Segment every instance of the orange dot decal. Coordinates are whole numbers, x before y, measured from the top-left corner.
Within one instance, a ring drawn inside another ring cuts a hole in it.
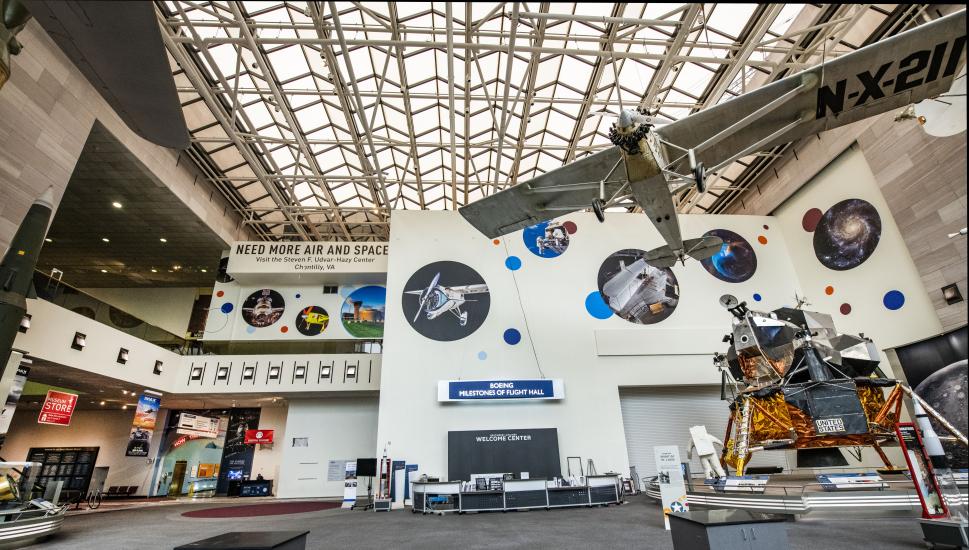
[[[757,240],[758,240],[759,243],[763,245],[766,245],[767,243],[768,242],[766,237],[762,235],[760,235]]]
[[[289,329],[288,326],[282,326],[280,329],[281,332],[283,333],[287,333]]]
[[[498,239],[494,239],[493,242],[494,245],[498,245],[500,244],[500,240]]]
[[[224,295],[224,291],[219,290],[216,294],[217,297],[222,297]]]
[[[825,294],[830,296],[831,295],[834,293],[834,287],[829,285],[830,286],[825,287]]]

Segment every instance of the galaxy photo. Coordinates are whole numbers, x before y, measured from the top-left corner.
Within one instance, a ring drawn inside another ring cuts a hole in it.
[[[526,248],[535,255],[544,258],[554,258],[564,253],[569,246],[569,233],[562,223],[545,221],[528,227],[523,230],[523,238]]]
[[[678,304],[679,298],[678,280],[669,268],[657,268],[645,263],[645,251],[634,249],[626,249],[613,253],[601,264],[598,275],[598,287],[603,300],[618,316],[628,321],[639,324],[653,324],[664,320],[672,314]]]
[[[271,289],[261,289],[251,294],[245,301],[242,308],[242,316],[246,323],[256,328],[268,327],[278,321],[285,311],[285,302],[279,292]]]
[[[714,236],[723,239],[723,244],[719,252],[710,257],[699,261],[706,271],[718,279],[731,283],[739,283],[749,280],[757,270],[757,259],[753,248],[748,241],[738,234],[732,231],[724,229],[714,229],[705,233],[703,237]]]
[[[874,206],[862,199],[847,199],[836,204],[825,212],[818,223],[814,233],[813,244],[816,256],[823,265],[833,270],[842,271],[854,268],[866,261],[874,252],[879,242],[882,228],[880,216]]]

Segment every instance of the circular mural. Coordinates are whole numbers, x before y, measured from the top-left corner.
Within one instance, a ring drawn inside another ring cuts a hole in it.
[[[229,258],[228,256],[221,258],[218,269],[216,277],[216,281],[220,283],[229,283],[234,281],[234,278],[227,273],[227,269]]]
[[[341,317],[344,328],[351,336],[359,338],[371,338],[378,339],[383,337],[386,295],[386,289],[381,286],[365,286],[355,290],[344,300],[341,312]]]
[[[568,247],[571,233],[565,224],[551,221],[547,221],[527,227],[523,231],[523,238],[526,248],[537,256],[545,258],[554,258],[564,253]]]
[[[85,306],[79,306],[71,309],[71,311],[88,318],[94,320],[96,316],[96,312],[93,308]]]
[[[328,314],[324,308],[317,306],[308,306],[299,311],[294,322],[297,331],[306,336],[316,336],[322,333],[329,324],[330,318]]]
[[[753,276],[757,268],[757,260],[755,252],[749,242],[737,233],[724,229],[715,229],[705,233],[702,237],[713,236],[721,238],[724,243],[719,252],[710,257],[700,261],[701,265],[712,275],[718,279],[732,283],[744,282]]]
[[[833,270],[843,271],[857,267],[870,257],[879,243],[882,226],[880,217],[875,207],[866,201],[859,199],[849,199],[837,203],[825,212],[815,227],[813,245],[817,259],[825,266]]]
[[[258,328],[266,327],[271,325],[278,321],[282,316],[285,310],[285,303],[279,292],[271,289],[263,289],[254,292],[245,300],[242,306],[242,316],[245,322],[253,327]]]
[[[598,288],[603,300],[614,313],[628,321],[640,324],[652,324],[662,321],[670,316],[678,304],[679,296],[678,283],[674,274],[669,268],[656,268],[646,263],[645,258],[646,252],[636,249],[626,249],[613,253],[601,265],[598,274]]]
[[[143,321],[134,316],[113,307],[114,306],[109,306],[109,318],[116,327],[124,329],[131,329],[143,324]]]
[[[426,265],[415,272],[406,283],[402,296],[403,313],[412,327],[423,336],[438,341],[452,341],[461,339],[475,332],[484,323],[490,308],[490,294],[484,279],[473,269],[462,263],[450,261],[441,261]]]
[[[969,372],[966,360],[961,360],[950,364],[943,368],[936,371],[926,378],[915,388],[915,392],[944,417],[950,421],[961,433],[965,434],[969,425],[969,420],[966,414],[969,392]],[[951,462],[960,467],[964,467],[969,461],[969,453],[966,446],[960,444],[956,441],[945,441],[942,445]],[[939,434],[946,432],[936,420],[930,418],[933,426]]]

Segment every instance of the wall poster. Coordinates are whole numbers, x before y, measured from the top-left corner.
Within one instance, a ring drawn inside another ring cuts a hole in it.
[[[78,395],[54,390],[48,390],[47,395],[40,412],[38,419],[38,423],[65,426],[69,426],[73,412],[77,403]]]
[[[146,394],[142,394],[139,399],[135,414],[133,423],[126,449],[126,456],[144,457],[148,456],[151,438],[155,427],[160,401],[159,397]]]

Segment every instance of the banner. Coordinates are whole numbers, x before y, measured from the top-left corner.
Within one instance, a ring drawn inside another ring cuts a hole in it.
[[[207,438],[216,438],[219,434],[219,419],[201,416],[185,412],[181,412],[178,418],[178,423],[176,427],[176,433],[184,435],[194,435]]]
[[[345,462],[344,479],[344,495],[343,502],[341,507],[345,509],[349,509],[355,504],[357,492],[356,460]]]
[[[161,398],[143,393],[139,398],[126,450],[126,456],[145,457],[149,455],[150,440],[154,431]]]
[[[321,280],[340,274],[379,274],[384,277],[387,271],[388,243],[384,242],[359,243],[355,242],[326,242],[308,243],[255,241],[251,242],[237,241],[231,246],[227,267],[227,274],[244,283],[269,277],[276,282],[289,278],[296,282],[305,283],[314,279],[314,275]]]
[[[30,370],[29,366],[23,365],[19,365],[13,378],[10,382],[8,393],[0,416],[0,440],[6,434],[20,398]],[[21,355],[17,354],[19,364],[19,358]]]
[[[460,380],[438,381],[438,401],[493,400],[556,400],[564,398],[564,382],[560,379],[546,379],[520,380],[486,380],[476,381]]]
[[[273,443],[274,434],[274,430],[250,430],[245,431],[244,442],[246,444],[269,444]]]
[[[78,395],[52,390],[48,390],[47,394],[38,418],[38,423],[65,426],[69,426],[73,412],[77,403]]]
[[[680,458],[678,446],[654,446],[654,456],[658,474],[665,526],[668,531],[670,527],[667,515],[671,512],[681,512],[688,511],[687,495]]]

